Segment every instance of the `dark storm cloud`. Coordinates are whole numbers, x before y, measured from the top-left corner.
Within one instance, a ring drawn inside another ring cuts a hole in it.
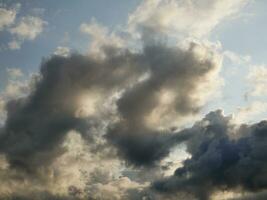
[[[244,125],[237,130],[232,128],[228,118],[223,116],[220,110],[209,114],[200,122],[196,124],[190,129],[186,130],[192,133],[192,137],[186,141],[187,151],[191,154],[191,158],[184,161],[183,167],[179,168],[175,171],[174,175],[164,180],[154,183],[153,187],[157,190],[163,192],[186,192],[194,194],[198,199],[205,200],[209,199],[211,194],[216,191],[241,189],[245,191],[256,192],[266,189],[267,185],[267,170],[266,172],[267,162],[266,156],[267,150],[267,122],[263,121],[252,126]],[[239,138],[233,138],[234,135]]]
[[[180,133],[176,134],[171,132],[165,132],[157,131],[151,132],[152,130],[145,129],[144,127],[141,128],[128,126],[122,123],[118,123],[110,129],[107,136],[115,146],[119,147],[118,154],[124,158],[128,164],[133,164],[137,166],[153,166],[158,161],[165,157],[169,154],[172,147],[177,144],[187,139],[190,135],[186,133]]]

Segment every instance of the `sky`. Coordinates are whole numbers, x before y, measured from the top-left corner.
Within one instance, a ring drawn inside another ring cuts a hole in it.
[[[138,200],[185,199],[212,200],[267,199],[267,161],[265,157],[267,150],[267,79],[266,37],[267,2],[260,0],[140,0],[118,1],[96,0],[59,1],[23,0],[0,0],[0,181],[0,199],[28,199],[41,200],[52,199]]]

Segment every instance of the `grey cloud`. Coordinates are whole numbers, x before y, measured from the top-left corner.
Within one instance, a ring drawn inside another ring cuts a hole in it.
[[[162,16],[153,13],[157,6],[152,9],[139,9],[143,13],[149,12],[148,19],[139,19],[138,12],[134,13],[128,25],[133,27],[133,32],[140,28],[144,46],[139,50],[117,49],[121,41],[107,35],[100,40],[96,37],[93,46],[101,56],[72,54],[65,57],[53,56],[41,62],[40,77],[29,97],[10,100],[7,105],[7,122],[0,130],[0,153],[5,156],[9,165],[3,172],[8,171],[6,177],[21,185],[27,183],[24,191],[13,191],[9,199],[80,199],[80,188],[75,186],[69,188],[68,194],[56,195],[46,189],[45,181],[50,181],[49,170],[54,161],[65,152],[63,144],[68,131],[77,130],[93,149],[92,153],[97,154],[107,147],[116,150],[116,157],[139,170],[157,166],[170,152],[175,145],[185,142],[188,152],[192,157],[184,161],[183,167],[177,169],[173,176],[154,182],[151,188],[142,185],[145,181],[136,182],[126,177],[114,177],[100,170],[91,172],[84,192],[86,197],[93,199],[143,199],[189,199],[196,198],[204,200],[209,198],[214,191],[235,189],[240,186],[244,191],[256,192],[266,189],[266,161],[265,157],[266,147],[265,143],[266,121],[250,126],[244,125],[234,133],[241,136],[236,139],[230,137],[233,130],[228,118],[223,116],[220,111],[212,112],[192,127],[177,132],[177,126],[183,124],[185,119],[196,115],[206,102],[208,94],[218,85],[221,58],[209,47],[199,44],[192,43],[188,48],[170,47],[164,44],[166,32],[177,18],[176,14],[169,18],[165,27],[161,23]],[[192,31],[202,35],[208,33],[220,20],[233,13],[230,9],[238,10],[241,1],[235,3],[217,1],[209,8],[214,14],[204,30],[202,25],[207,19],[199,19],[197,23],[191,19],[173,28],[187,31],[189,24],[193,24]],[[18,48],[21,41],[25,39],[33,40],[42,30],[45,23],[39,18],[21,18],[21,23],[9,30],[20,39],[10,43],[10,47]],[[163,7],[162,13],[172,14],[181,8],[174,3]],[[20,28],[29,24],[36,24],[33,32]],[[213,12],[214,5],[224,6],[217,12]],[[96,36],[92,31],[97,30],[97,26],[88,28],[91,35]],[[99,147],[95,137],[105,140]],[[186,4],[185,8],[181,16],[186,16],[188,9]],[[194,17],[206,12],[202,8]],[[31,184],[36,187],[26,187]],[[104,156],[100,158],[110,159]]]
[[[44,163],[48,163],[58,154],[62,151],[59,147],[67,131],[74,129],[80,130],[86,126],[85,120],[75,116],[77,108],[77,99],[81,93],[93,87],[97,87],[107,93],[111,90],[114,92],[115,88],[125,84],[134,78],[134,74],[139,72],[129,67],[135,63],[130,61],[135,55],[123,55],[111,57],[103,61],[99,61],[80,55],[73,55],[67,58],[59,57],[55,56],[42,63],[41,70],[41,79],[36,85],[32,93],[26,98],[19,99],[8,102],[7,109],[8,114],[6,123],[1,133],[0,148],[1,152],[6,154],[12,166],[23,166],[27,168],[33,168],[44,165]],[[121,70],[119,75],[117,70]]]
[[[10,169],[16,172],[13,178],[35,183],[44,187],[50,181],[50,167],[56,159],[65,153],[63,143],[68,132],[74,130],[78,131],[84,140],[94,148],[92,153],[98,153],[107,147],[116,149],[116,155],[130,165],[139,166],[156,166],[160,160],[167,156],[174,145],[187,139],[191,135],[185,132],[174,133],[172,126],[178,123],[185,118],[197,114],[203,103],[200,99],[206,94],[201,94],[206,84],[211,82],[218,76],[217,72],[220,66],[217,61],[215,56],[209,48],[194,43],[187,49],[181,49],[177,47],[169,47],[163,44],[153,44],[135,52],[125,49],[118,49],[111,46],[103,47],[104,57],[74,54],[66,57],[54,56],[46,59],[41,63],[40,74],[30,94],[26,98],[13,99],[7,103],[7,121],[0,131],[0,153],[5,155]],[[96,138],[106,140],[99,147]],[[91,187],[100,191],[113,185],[105,184],[102,189]],[[196,53],[196,49],[204,52],[204,57]],[[24,181],[17,181],[18,185]]]
[[[265,200],[267,198],[267,194],[266,191],[262,191],[264,192],[260,192],[258,193],[245,195],[239,198],[234,198],[230,200]]]
[[[237,130],[233,129],[229,118],[222,115],[221,111],[216,111],[209,114],[200,122],[196,124],[190,129],[186,130],[192,133],[192,137],[186,141],[187,151],[191,154],[191,158],[184,161],[183,167],[179,168],[175,171],[174,175],[166,179],[155,182],[153,186],[156,190],[163,192],[187,192],[195,195],[199,199],[203,200],[210,199],[211,193],[222,190],[235,190],[241,188],[243,191],[256,192],[264,190],[267,186],[266,177],[266,157],[265,155],[267,150],[266,145],[266,138],[267,122],[263,121],[251,126],[247,125],[243,125]],[[238,136],[236,139],[232,136]]]
[[[25,195],[19,195],[15,194],[3,196],[1,197],[0,195],[0,198],[7,200],[79,200],[79,198],[69,196],[59,195],[55,195],[51,194],[48,192],[34,192],[36,193],[32,193]]]
[[[153,165],[157,161],[168,155],[170,149],[175,143],[175,135],[169,129],[162,131],[158,129],[163,120],[170,127],[172,122],[181,120],[185,116],[197,114],[201,106],[194,95],[198,93],[202,82],[204,83],[210,72],[215,70],[218,66],[209,59],[200,60],[198,56],[193,52],[196,44],[192,44],[191,48],[187,51],[176,48],[169,48],[161,45],[157,46],[149,46],[144,49],[144,59],[149,67],[149,76],[124,92],[117,102],[118,111],[121,118],[116,124],[112,124],[108,130],[107,137],[111,142],[120,148],[119,153],[131,163],[132,162],[137,165]],[[201,95],[199,93],[198,99]]]
[[[171,115],[182,116],[196,113],[200,107],[191,94],[199,92],[197,88],[201,81],[205,81],[210,72],[218,67],[208,58],[200,60],[193,52],[194,45],[188,50],[185,50],[158,45],[145,47],[143,52],[133,53],[127,50],[117,50],[113,48],[106,48],[106,58],[102,59],[94,58],[89,56],[75,55],[66,58],[55,56],[43,62],[41,66],[41,79],[36,85],[34,90],[28,97],[10,101],[7,106],[7,121],[1,133],[0,151],[6,155],[12,166],[19,166],[30,170],[49,163],[63,151],[60,146],[67,132],[74,129],[84,132],[90,132],[90,119],[85,119],[77,116],[78,102],[82,93],[91,92],[93,96],[95,91],[99,92],[102,100],[96,103],[102,103],[114,93],[125,90],[117,103],[118,111],[122,118],[118,123],[110,125],[107,138],[124,152],[122,154],[129,156],[129,161],[140,164],[144,162],[151,163],[162,158],[168,154],[169,145],[162,145],[172,139],[169,133],[163,134],[156,129],[147,125],[146,118],[161,106],[165,109],[156,114],[162,117],[170,112],[175,112]],[[166,91],[171,93],[172,97],[167,97],[167,102],[161,102],[161,94]],[[149,73],[149,77],[142,81],[137,81],[144,73]],[[90,118],[97,118],[96,114]]]

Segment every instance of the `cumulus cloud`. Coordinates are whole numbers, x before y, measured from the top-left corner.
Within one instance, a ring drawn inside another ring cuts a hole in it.
[[[166,128],[176,127],[181,124],[185,116],[195,115],[203,105],[207,97],[205,91],[211,82],[216,86],[216,81],[213,77],[217,77],[220,66],[220,58],[216,56],[215,52],[209,52],[208,49],[200,47],[194,44],[186,51],[174,48],[168,48],[161,46],[153,46],[147,47],[144,51],[145,57],[145,61],[149,66],[149,76],[131,88],[124,92],[117,102],[118,111],[122,118],[110,129],[107,137],[122,149],[122,154],[136,164],[151,164],[155,161],[167,155],[169,146],[167,144],[165,149],[163,145],[169,143],[174,140],[166,132]],[[197,50],[201,50],[201,54],[196,53]],[[157,147],[162,146],[162,148]]]
[[[251,125],[242,125],[237,129],[233,129],[233,124],[231,124],[231,118],[223,116],[221,111],[210,112],[202,121],[197,123],[187,131],[192,133],[192,138],[186,141],[187,151],[192,156],[184,161],[184,165],[176,170],[173,176],[154,183],[154,188],[163,192],[187,192],[195,195],[196,199],[210,199],[211,194],[219,190],[224,190],[228,191],[241,190],[251,192],[261,191],[266,189],[266,172],[265,174],[266,160],[264,156],[266,149],[266,121]]]
[[[22,91],[16,87],[21,76],[20,70],[14,69],[6,70],[12,78],[7,87],[6,92],[10,97],[0,101],[0,109],[5,109],[7,117],[0,131],[0,178],[3,183],[0,187],[0,198],[19,199],[149,199],[157,200],[166,199],[209,199],[215,192],[236,190],[249,192],[260,191],[266,188],[265,174],[266,162],[264,156],[266,151],[265,142],[266,122],[239,126],[233,124],[232,118],[224,116],[221,111],[213,111],[194,124],[194,120],[220,87],[222,81],[219,75],[223,56],[214,46],[204,42],[194,42],[187,40],[183,46],[167,44],[162,38],[172,36],[174,32],[201,37],[207,34],[220,22],[238,11],[247,2],[242,0],[234,1],[199,1],[149,0],[143,2],[129,18],[126,32],[139,35],[143,40],[132,48],[122,37],[104,27],[94,20],[89,23],[83,23],[80,27],[81,32],[90,36],[92,40],[89,53],[85,55],[71,53],[63,46],[58,48],[53,55],[43,60],[40,67],[40,72],[27,87],[28,95],[17,95]],[[19,41],[35,39],[42,31],[46,22],[39,18],[28,16],[21,19],[10,31]],[[182,145],[184,149],[184,161],[172,154]],[[166,177],[173,169],[175,174]],[[236,58],[228,53],[229,58]],[[17,48],[15,42],[11,47]]]
[[[35,187],[28,191],[29,195],[36,190],[41,191],[42,185],[50,185],[55,180],[51,168],[66,152],[64,145],[68,133],[74,129],[90,147],[88,151],[94,152],[110,158],[125,159],[128,164],[136,166],[152,166],[168,155],[175,142],[183,141],[189,136],[182,134],[173,134],[172,127],[179,125],[184,118],[196,115],[201,107],[206,103],[208,97],[220,82],[218,77],[218,73],[221,66],[221,57],[214,50],[193,42],[186,50],[178,47],[171,47],[161,44],[146,46],[138,52],[129,49],[111,48],[103,49],[105,57],[99,58],[92,55],[83,55],[75,54],[65,57],[55,55],[43,61],[41,65],[40,74],[28,96],[10,100],[6,103],[7,117],[6,122],[0,132],[0,151],[5,157],[8,164],[8,172],[27,181],[27,186],[36,181]],[[110,182],[101,185],[91,182],[88,187],[88,192],[93,191],[104,191],[109,194],[113,191],[119,195],[113,198],[124,199],[130,190],[135,189],[140,184],[126,178],[114,179],[114,185]],[[113,188],[121,182],[123,187],[128,182],[134,188]],[[16,77],[20,74],[15,70],[9,70],[9,73]],[[125,191],[121,194],[115,191]],[[13,178],[7,178],[12,182]],[[63,161],[67,162],[67,157]],[[15,181],[16,185],[20,185]]]
[[[105,107],[99,107],[117,92],[123,93],[117,102],[118,111],[122,118],[115,127],[121,126],[127,128],[115,132],[115,138],[109,132],[107,138],[112,137],[116,141],[120,141],[119,137],[133,138],[134,146],[139,145],[138,141],[143,140],[143,135],[147,135],[149,141],[158,135],[157,129],[151,128],[161,121],[163,125],[175,117],[180,118],[189,115],[194,115],[204,105],[200,94],[204,87],[209,84],[210,76],[216,77],[220,66],[212,52],[205,52],[204,57],[200,57],[194,53],[195,43],[189,50],[183,50],[161,46],[151,46],[138,53],[133,53],[126,51],[109,53],[107,59],[101,60],[89,56],[75,55],[66,58],[55,56],[43,63],[41,67],[41,79],[36,85],[29,97],[10,101],[7,105],[7,121],[1,135],[1,151],[5,153],[10,162],[15,166],[25,167],[30,169],[45,165],[59,153],[58,146],[62,141],[67,131],[74,129],[81,131],[86,127],[90,133],[90,120],[86,121],[83,117],[96,118],[106,114]],[[141,82],[139,77],[149,72],[149,77]],[[85,116],[83,110],[88,105],[95,108],[88,110]],[[135,129],[139,126],[140,133],[131,134]],[[168,92],[167,97],[162,99],[162,93]],[[162,116],[162,120],[155,118],[153,115]],[[12,145],[20,138],[20,144]],[[140,153],[147,149],[147,145],[143,144],[144,148]]]

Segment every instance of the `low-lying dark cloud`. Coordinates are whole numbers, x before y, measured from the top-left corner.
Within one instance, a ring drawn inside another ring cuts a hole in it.
[[[214,192],[223,190],[232,191],[240,189],[245,191],[254,192],[258,192],[266,189],[267,185],[266,169],[267,161],[266,156],[267,148],[266,144],[267,140],[267,122],[263,121],[259,123],[250,126],[244,125],[237,129],[232,126],[228,118],[222,115],[221,111],[218,111],[210,113],[201,121],[188,130],[193,136],[186,141],[187,151],[191,154],[191,158],[184,161],[183,166],[175,171],[174,175],[166,179],[154,183],[153,187],[158,191],[167,192],[186,192],[194,194],[198,199],[205,200],[209,199]]]

